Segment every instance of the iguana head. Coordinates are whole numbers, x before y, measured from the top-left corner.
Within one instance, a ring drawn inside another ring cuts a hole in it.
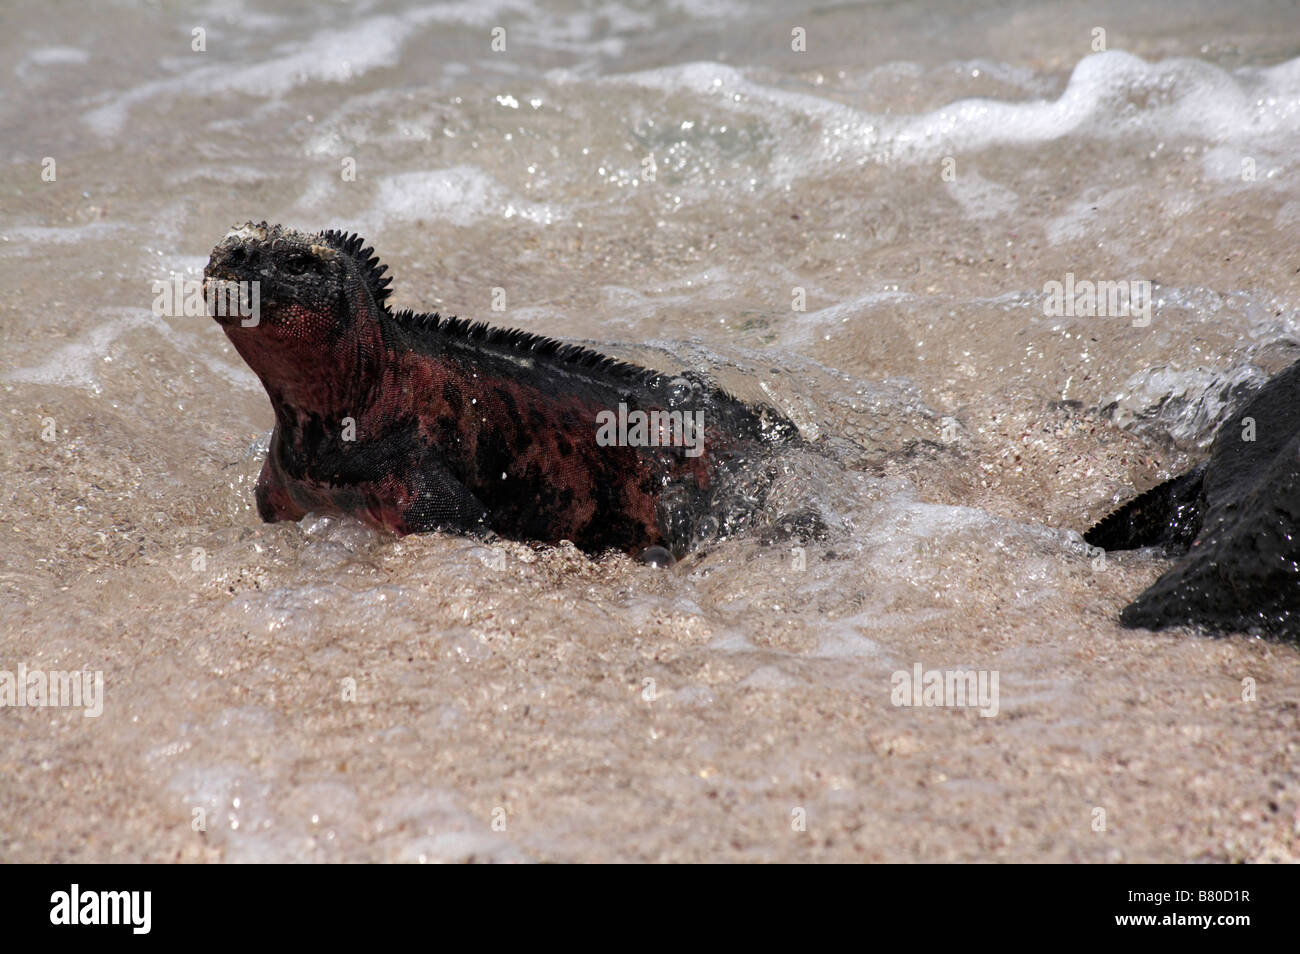
[[[332,230],[312,235],[278,225],[248,223],[233,228],[214,249],[204,273],[206,284],[220,287],[230,282],[258,283],[260,314],[250,323],[245,315],[214,315],[223,326],[257,327],[265,324],[270,335],[300,341],[346,332],[355,320],[383,309],[390,279],[382,274],[386,271],[360,237]]]
[[[358,362],[372,360],[391,279],[360,237],[332,230],[311,234],[275,225],[247,223],[233,228],[213,250],[204,274],[207,296],[216,318],[246,362],[262,380],[275,403],[277,397],[307,406],[326,385],[340,390],[360,377]]]

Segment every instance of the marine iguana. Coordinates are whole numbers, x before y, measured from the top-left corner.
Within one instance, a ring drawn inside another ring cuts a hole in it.
[[[1083,537],[1087,543],[1110,551],[1159,545],[1182,558],[1119,614],[1123,625],[1156,629],[1179,625],[1196,625],[1215,632],[1253,631],[1300,641],[1300,366],[1298,362],[1271,378],[1216,434],[1209,459],[1186,473],[1150,489],[1098,523]]]
[[[589,554],[616,548],[657,564],[682,555],[715,529],[741,526],[755,501],[737,508],[741,470],[771,447],[798,441],[795,425],[771,407],[746,405],[691,371],[672,376],[633,365],[577,345],[461,319],[389,309],[390,275],[361,237],[334,230],[308,234],[264,222],[236,227],[215,247],[204,273],[206,290],[229,291],[229,282],[258,282],[260,313],[255,324],[236,314],[214,316],[267,391],[276,418],[271,443],[254,491],[258,512],[266,522],[301,519],[309,510],[348,514],[393,533],[492,531],[504,537],[550,543],[567,539]],[[612,417],[637,422],[618,433],[626,447],[609,440]]]

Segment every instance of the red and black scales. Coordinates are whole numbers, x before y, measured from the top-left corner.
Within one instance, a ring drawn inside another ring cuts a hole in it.
[[[777,447],[798,441],[795,427],[774,408],[740,402],[691,371],[672,376],[622,362],[590,349],[521,331],[387,307],[391,277],[359,236],[333,231],[311,234],[252,222],[231,231],[213,251],[205,273],[206,283],[259,282],[257,322],[234,315],[216,319],[267,390],[277,421],[256,490],[257,510],[265,521],[297,520],[309,512],[342,513],[399,534],[433,531],[491,531],[508,538],[553,543],[568,539],[590,554],[612,549],[639,555],[659,546],[679,557],[710,532],[743,524],[756,503],[752,486],[733,494],[737,473]],[[632,411],[703,411],[703,451],[692,457],[685,446],[603,446],[597,441],[598,415],[623,405]]]

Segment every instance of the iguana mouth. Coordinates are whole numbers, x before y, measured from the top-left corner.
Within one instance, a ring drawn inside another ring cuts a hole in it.
[[[231,271],[222,269],[223,274],[205,275],[203,286],[205,300],[208,315],[223,326],[248,326],[249,313],[246,305],[248,301],[247,284]]]
[[[208,314],[224,327],[238,326],[247,327],[259,323],[260,319],[255,313],[262,302],[262,293],[266,288],[263,256],[255,247],[251,249],[247,243],[264,241],[267,228],[250,224],[232,230],[214,250],[204,270],[204,293]]]
[[[237,284],[241,279],[233,270],[227,269],[222,269],[211,274],[205,275],[204,282],[205,287],[210,285],[219,286],[233,284]]]

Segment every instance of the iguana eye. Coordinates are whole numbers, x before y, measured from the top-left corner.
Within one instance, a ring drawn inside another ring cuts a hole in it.
[[[303,253],[293,253],[286,257],[283,267],[289,273],[295,275],[300,275],[305,273],[311,269],[312,265],[312,260],[310,256]]]

